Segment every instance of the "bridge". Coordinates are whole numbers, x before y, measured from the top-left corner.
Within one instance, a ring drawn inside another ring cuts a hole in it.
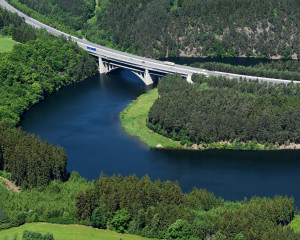
[[[188,82],[192,82],[192,74],[202,74],[208,76],[220,76],[239,79],[244,78],[250,80],[256,80],[277,83],[287,83],[291,82],[290,80],[276,79],[243,75],[212,71],[175,64],[169,62],[165,62],[149,58],[142,57],[105,47],[71,35],[60,31],[42,23],[22,13],[3,0],[0,0],[0,5],[10,11],[18,14],[19,16],[24,18],[26,23],[36,28],[44,28],[50,33],[57,36],[63,36],[78,44],[82,48],[87,51],[92,55],[98,58],[100,74],[108,73],[118,68],[122,68],[131,70],[135,74],[147,85],[153,84],[153,76],[163,76],[167,74],[173,74],[177,73],[186,78]]]

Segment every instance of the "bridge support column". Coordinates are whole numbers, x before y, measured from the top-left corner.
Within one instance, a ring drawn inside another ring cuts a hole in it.
[[[186,80],[187,80],[188,83],[193,83],[192,79],[192,75],[188,75]]]
[[[99,57],[99,73],[101,74],[105,73],[104,74],[108,73],[109,70],[108,69],[104,63],[103,64],[102,58]]]
[[[154,84],[153,83],[153,81],[151,76],[147,68],[145,71],[144,77],[144,81],[146,85]]]

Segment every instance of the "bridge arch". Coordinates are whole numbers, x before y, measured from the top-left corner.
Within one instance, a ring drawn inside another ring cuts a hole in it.
[[[120,66],[122,65],[112,63],[108,60],[105,60],[100,57],[98,58],[99,66],[99,73],[102,74],[106,74],[116,69],[121,68],[127,69],[129,70],[141,79],[146,85],[150,85],[153,84],[153,80],[151,75],[150,74],[148,69],[141,69],[127,68]]]

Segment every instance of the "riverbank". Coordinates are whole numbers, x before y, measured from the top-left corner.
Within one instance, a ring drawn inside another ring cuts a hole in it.
[[[288,145],[264,144],[260,144],[255,141],[246,143],[234,141],[232,142],[202,143],[203,144],[182,145],[179,141],[175,141],[157,133],[148,128],[147,125],[148,114],[151,107],[159,96],[157,88],[155,88],[144,94],[139,97],[125,108],[120,115],[121,122],[124,129],[129,135],[138,137],[142,142],[146,144],[151,148],[177,149],[190,150],[203,150],[216,149],[239,150],[291,150],[300,149],[300,144],[292,143]]]
[[[183,148],[179,141],[174,141],[155,132],[149,129],[146,125],[147,120],[149,111],[151,107],[155,101],[158,97],[157,87],[155,88],[137,98],[135,101],[130,104],[122,111],[120,115],[122,126],[129,135],[138,137],[141,141],[145,143],[151,148]]]

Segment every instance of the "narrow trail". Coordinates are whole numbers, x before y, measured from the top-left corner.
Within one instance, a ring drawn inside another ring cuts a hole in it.
[[[2,177],[0,177],[3,181],[4,179],[5,185],[6,183],[7,188],[9,191],[13,191],[17,193],[20,193],[20,187],[17,186],[13,183],[7,179]]]

